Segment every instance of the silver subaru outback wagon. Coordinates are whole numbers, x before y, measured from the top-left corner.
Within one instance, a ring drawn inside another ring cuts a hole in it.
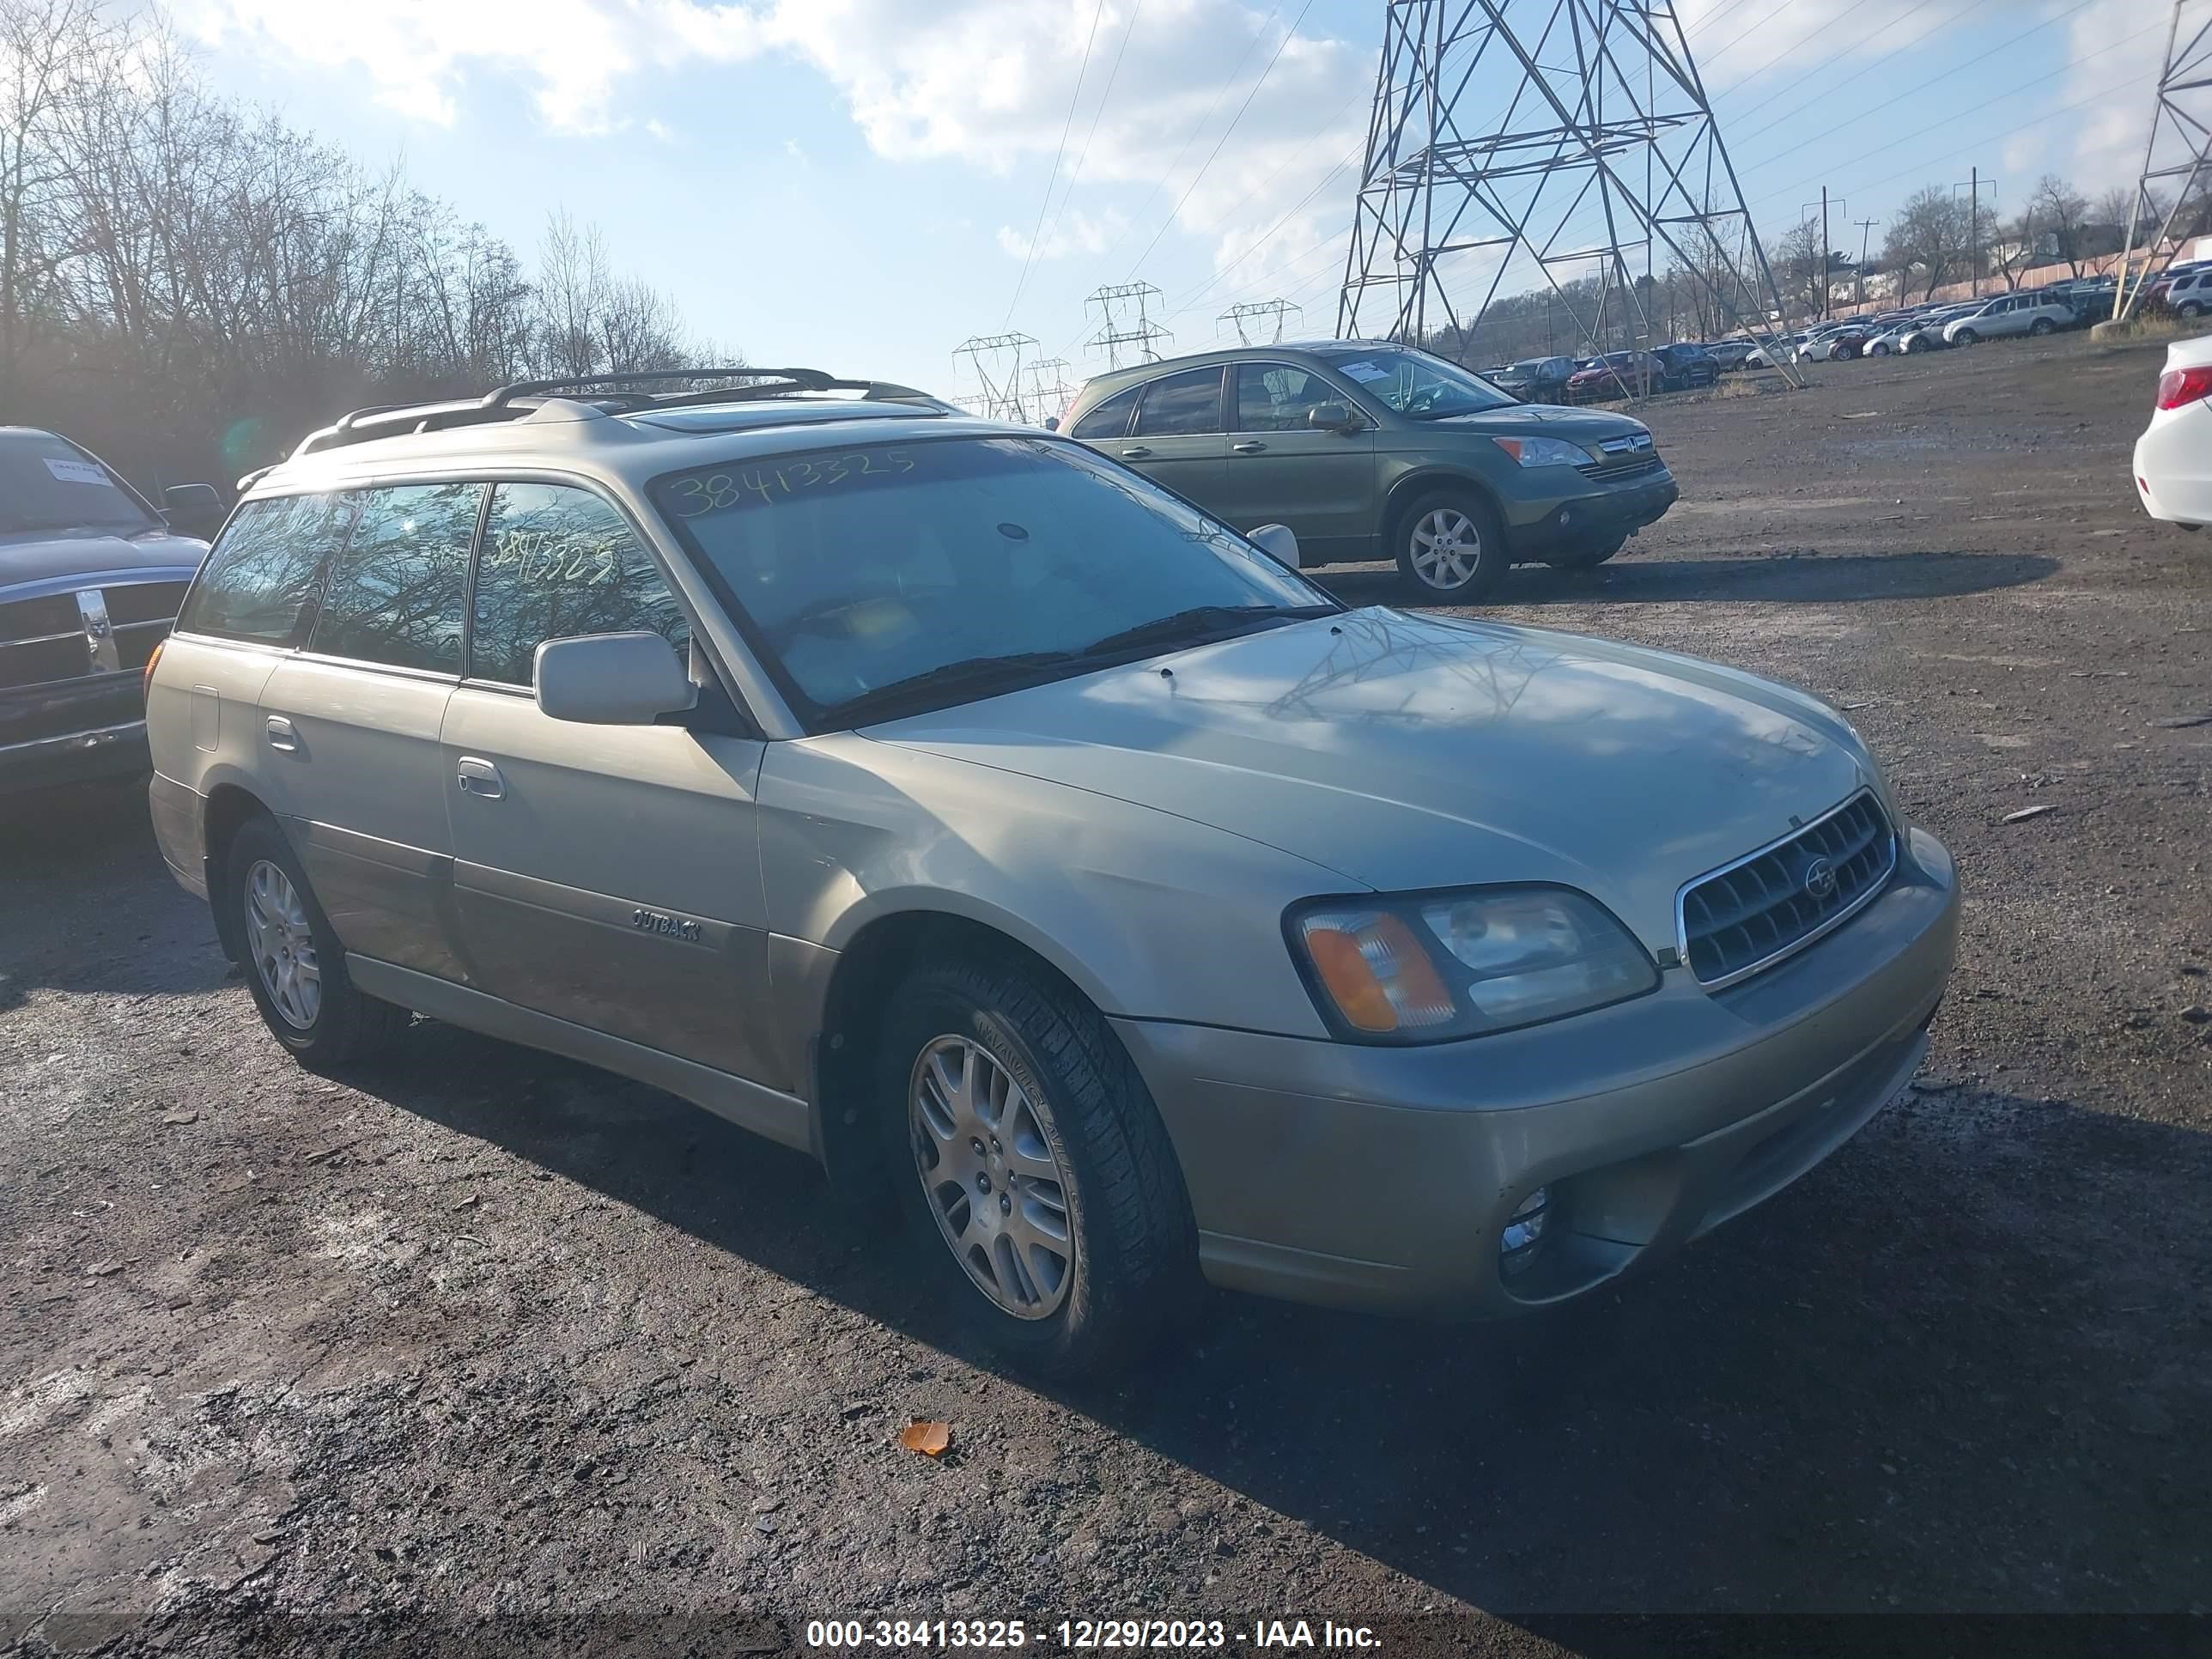
[[[349,416],[250,484],[149,674],[154,819],[177,878],[204,896],[271,1033],[308,1066],[350,1061],[423,1014],[643,1079],[814,1158],[862,1201],[902,1207],[913,1249],[1003,1352],[1060,1373],[1115,1364],[1166,1326],[1198,1281],[1304,1300],[1445,1315],[1502,1316],[1577,1296],[1772,1195],[1852,1136],[1911,1077],[1954,961],[1959,902],[1950,856],[1913,825],[1850,724],[1817,697],[1693,659],[1462,617],[1343,605],[1301,576],[1279,527],[1241,536],[1119,463],[1056,435],[977,419],[902,388],[758,369],[747,386],[659,395],[575,380],[503,388],[477,400]]]

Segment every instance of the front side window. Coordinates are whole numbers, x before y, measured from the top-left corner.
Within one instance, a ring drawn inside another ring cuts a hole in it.
[[[185,602],[176,626],[185,631],[272,644],[294,644],[319,586],[325,562],[343,544],[353,506],[333,495],[318,494],[251,501],[238,507],[213,547]]]
[[[1415,419],[1433,420],[1516,406],[1517,400],[1463,368],[1425,352],[1398,347],[1373,346],[1335,350],[1328,354],[1331,367],[1393,412]]]
[[[1237,368],[1237,430],[1241,432],[1300,430],[1308,428],[1310,410],[1323,404],[1344,402],[1340,393],[1314,373],[1284,363],[1244,363]]]
[[[477,565],[469,672],[472,677],[522,687],[533,686],[535,648],[548,640],[616,632],[651,631],[681,650],[689,641],[689,623],[659,568],[620,514],[603,498],[581,487],[532,483],[500,483],[493,490]]]
[[[83,529],[112,530],[132,535],[157,528],[156,522],[96,458],[62,439],[42,431],[0,432],[0,533]]]
[[[1072,428],[1070,435],[1085,441],[1121,437],[1127,431],[1129,416],[1141,387],[1131,387],[1108,398],[1080,418]]]
[[[345,548],[333,556],[310,643],[313,650],[374,664],[459,673],[468,558],[485,486],[480,483],[441,483],[379,489],[353,493],[354,524]]]
[[[1134,431],[1140,435],[1201,435],[1222,432],[1221,391],[1222,372],[1218,367],[1170,375],[1145,387]]]
[[[650,491],[800,715],[818,730],[957,702],[1017,684],[1079,673],[1162,649],[1340,607],[1224,526],[1137,476],[1074,444],[1046,438],[993,437],[866,446],[703,468],[659,479]]]

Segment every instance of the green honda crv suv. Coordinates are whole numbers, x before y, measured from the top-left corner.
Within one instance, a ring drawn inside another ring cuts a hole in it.
[[[1522,404],[1465,369],[1426,352],[1384,342],[1325,341],[1241,348],[1127,368],[1089,381],[1067,410],[1066,432],[1169,486],[1242,531],[1278,522],[1294,532],[1305,567],[1393,558],[1419,597],[1440,602],[1482,599],[1516,562],[1588,569],[1614,556],[1635,531],[1664,515],[1680,494],[1644,424],[1621,414]]]

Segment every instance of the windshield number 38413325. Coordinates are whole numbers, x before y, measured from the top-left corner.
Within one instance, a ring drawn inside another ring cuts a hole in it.
[[[681,477],[668,487],[671,508],[680,517],[691,518],[737,507],[750,494],[766,504],[816,487],[840,483],[852,478],[911,472],[916,465],[907,453],[894,450],[872,453],[860,452],[841,454],[824,460],[795,459],[773,465]]]

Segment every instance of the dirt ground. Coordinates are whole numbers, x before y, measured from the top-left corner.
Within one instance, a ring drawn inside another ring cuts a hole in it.
[[[397,1058],[344,1085],[301,1073],[266,1037],[201,908],[167,882],[134,796],[19,821],[0,845],[0,1645],[65,1651],[433,1650],[462,1641],[723,1652],[800,1650],[810,1618],[1227,1617],[1232,1650],[1259,1618],[1375,1623],[1395,1650],[1616,1653],[1790,1645],[1747,1613],[2196,1613],[2212,1595],[2212,544],[2144,520],[2127,477],[2160,355],[2067,341],[1829,368],[1805,394],[1706,398],[1650,411],[1686,499],[1596,578],[1516,572],[1503,616],[1693,652],[1811,686],[1852,710],[1919,820],[1955,850],[1969,893],[1962,959],[1920,1083],[1830,1163],[1669,1266],[1562,1315],[1501,1328],[1434,1328],[1212,1297],[1199,1342],[1115,1388],[1044,1393],[962,1353],[883,1249],[832,1218],[811,1167],[652,1090],[449,1029],[420,1024]],[[896,1443],[910,1417],[949,1420],[953,1449],[933,1462]],[[1355,603],[1388,596],[1377,575],[1334,581]]]

